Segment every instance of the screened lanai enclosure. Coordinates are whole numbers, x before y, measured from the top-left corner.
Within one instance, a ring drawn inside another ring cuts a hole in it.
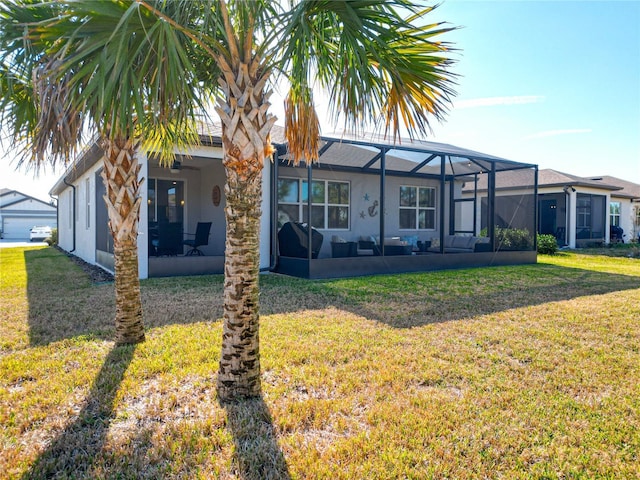
[[[406,141],[394,145],[381,141],[323,138],[319,163],[291,166],[285,146],[279,146],[272,179],[272,269],[281,273],[310,278],[324,278],[510,264],[536,263],[537,166],[512,161],[450,145],[421,141]],[[500,172],[516,172],[521,181],[517,189],[505,189],[500,186]]]
[[[290,165],[283,128],[274,127],[271,133],[276,151],[274,161],[264,166],[259,268],[307,278],[323,278],[536,262],[537,167],[444,144],[407,140],[393,146],[381,139],[322,138],[318,164]],[[226,237],[223,153],[219,124],[205,124],[201,136],[201,144],[177,155],[170,166],[161,166],[153,154],[141,155],[141,197],[145,208],[141,208],[138,237],[140,278],[220,273],[224,271]],[[51,191],[58,197],[60,247],[113,272],[113,242],[109,232],[101,170],[102,152],[95,143],[73,162]],[[598,212],[591,197],[591,209],[584,214],[584,225],[591,224],[590,239],[601,231],[595,221]],[[191,255],[190,241],[195,241],[202,226],[208,227],[197,247],[199,255]],[[562,211],[555,216],[561,221]]]

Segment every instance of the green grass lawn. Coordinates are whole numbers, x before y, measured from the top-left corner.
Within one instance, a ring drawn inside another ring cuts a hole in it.
[[[135,347],[113,347],[114,285],[92,283],[78,267],[54,248],[0,249],[0,478],[132,478],[313,479],[640,478],[640,260],[570,253],[540,258],[537,265],[476,269],[319,281],[310,281],[266,274],[261,280],[261,349],[263,397],[227,406],[216,402],[215,383],[221,335],[222,277],[216,276],[157,279],[141,282],[148,341]]]

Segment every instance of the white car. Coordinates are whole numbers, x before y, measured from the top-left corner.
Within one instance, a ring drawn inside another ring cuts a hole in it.
[[[30,231],[30,241],[39,240],[43,240],[51,236],[52,230],[50,226],[34,226]]]

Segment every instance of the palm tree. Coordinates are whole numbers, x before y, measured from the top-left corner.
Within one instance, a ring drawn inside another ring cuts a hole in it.
[[[158,150],[162,162],[170,162],[174,147],[197,142],[195,115],[203,89],[194,78],[197,71],[191,59],[194,55],[191,40],[135,2],[95,1],[36,3],[28,1],[4,4],[0,8],[1,35],[0,86],[2,93],[2,124],[8,126],[23,152],[19,163],[26,162],[37,170],[46,162],[67,164],[83,140],[83,132],[97,132],[104,154],[102,176],[106,189],[105,201],[108,209],[109,226],[114,242],[116,313],[116,344],[136,343],[145,340],[138,270],[137,236],[140,206],[139,149],[142,141],[145,150]],[[189,2],[156,2],[163,13],[189,25],[187,19],[195,17]]]
[[[271,90],[280,79],[289,83],[285,103],[285,131],[293,163],[318,161],[319,124],[312,93],[315,87],[330,92],[333,119],[357,129],[372,123],[397,139],[403,124],[411,137],[428,133],[430,117],[441,119],[446,111],[455,77],[449,70],[448,45],[432,40],[453,28],[439,24],[421,24],[432,8],[419,9],[411,0],[290,1],[287,8],[270,0],[130,1],[123,0],[103,1],[76,0],[63,5],[70,13],[31,30],[42,56],[30,63],[37,64],[44,57],[60,62],[46,78],[55,86],[70,85],[71,112],[89,118],[109,145],[106,163],[114,165],[123,152],[133,160],[137,139],[163,146],[193,139],[179,130],[191,128],[194,112],[186,102],[198,102],[211,91],[217,96],[216,110],[222,122],[223,162],[226,173],[226,241],[223,334],[217,393],[222,400],[260,395],[259,330],[259,228],[262,173],[266,160],[273,153],[269,135],[276,119],[269,113]],[[128,173],[114,183],[130,186],[130,215],[137,216],[137,165],[127,159]],[[180,109],[179,117],[165,118],[165,106]],[[126,251],[135,256],[135,242],[129,241]],[[58,143],[47,128],[49,145]],[[33,131],[30,124],[14,131]],[[153,51],[156,59],[145,56],[145,50]],[[136,288],[132,282],[122,288]],[[184,86],[193,81],[193,90]],[[96,30],[103,34],[94,39]]]
[[[223,94],[216,109],[222,121],[227,182],[225,192],[227,196],[223,342],[218,379],[218,394],[223,399],[259,395],[260,389],[258,287],[258,258],[261,176],[265,161],[273,152],[268,135],[275,120],[269,113],[269,84],[284,75],[290,85],[285,104],[285,128],[289,151],[295,161],[318,161],[319,121],[313,104],[312,89],[318,87],[328,90],[334,106],[333,118],[342,117],[347,126],[358,128],[364,120],[380,120],[386,132],[398,137],[403,122],[411,135],[427,133],[430,115],[441,118],[452,91],[453,75],[447,70],[451,60],[446,58],[447,45],[432,42],[431,38],[452,29],[435,24],[418,27],[414,23],[433,9],[419,10],[409,1],[312,1],[292,2],[289,11],[274,11],[268,2],[226,2],[222,0],[217,2],[224,29],[216,38],[224,47],[215,51],[214,57],[221,71],[220,83]],[[397,11],[399,7],[411,13],[405,21]]]

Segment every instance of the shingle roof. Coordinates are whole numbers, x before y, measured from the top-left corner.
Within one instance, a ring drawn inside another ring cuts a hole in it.
[[[529,169],[530,177],[534,165],[517,162],[451,145],[420,140],[403,139],[397,142],[392,142],[379,136],[370,135],[358,137],[339,133],[332,136],[321,136],[321,144],[323,152],[320,161],[320,165],[373,170],[381,168],[380,153],[385,152],[385,169],[403,174],[419,174],[440,176],[442,166],[446,175],[465,176],[492,169],[499,172],[507,170],[522,168]],[[101,158],[102,154],[95,144],[91,148],[85,149],[70,166],[50,191],[51,195],[56,195],[66,188],[63,180],[74,181]],[[198,129],[203,144],[216,146],[221,144],[222,128],[220,123],[199,122]],[[274,125],[271,131],[271,141],[277,145],[286,145],[285,128]],[[281,159],[285,160],[287,155],[282,155]]]
[[[632,182],[615,177],[606,175],[599,177],[591,177],[591,180],[597,182],[601,182],[606,184],[616,186],[622,189],[611,193],[616,196],[629,198],[636,199],[640,200],[640,185]]]
[[[563,187],[568,186],[597,188],[614,192],[619,196],[626,196],[620,179],[615,179],[615,177],[606,176],[594,178],[581,177],[552,169],[542,169],[538,171],[538,188]],[[514,171],[498,172],[496,175],[496,185],[498,189],[514,189],[533,185],[530,174],[526,171],[516,170]],[[482,191],[487,189],[487,175],[481,175],[478,181],[478,190]],[[633,192],[632,185],[640,190],[640,186],[627,181],[628,185],[628,192]],[[637,198],[630,195],[629,198]],[[470,191],[469,187],[465,191]]]

